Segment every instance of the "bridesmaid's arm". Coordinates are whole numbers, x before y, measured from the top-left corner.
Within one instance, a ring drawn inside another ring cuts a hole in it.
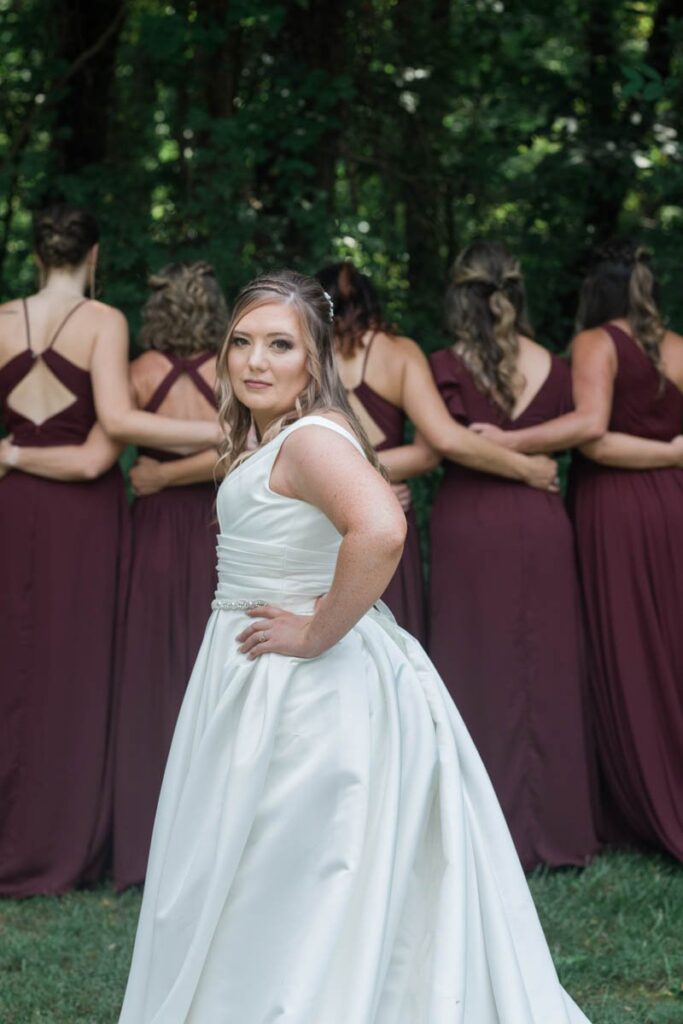
[[[683,468],[683,435],[679,435],[670,442],[662,442],[614,432],[608,432],[595,442],[581,446],[580,450],[588,458],[602,465],[618,468],[638,470],[676,467]]]
[[[312,425],[294,432],[285,441],[271,475],[271,487],[278,492],[314,505],[328,517],[342,536],[333,580],[329,592],[319,600],[313,616],[294,615],[275,608],[258,609],[249,615],[257,620],[237,637],[240,649],[251,657],[273,652],[308,658],[317,656],[338,642],[372,606],[385,590],[399,563],[406,534],[406,519],[387,482],[348,441],[323,427]],[[267,642],[259,643],[260,633],[267,634]]]
[[[96,341],[91,366],[91,375],[98,418],[109,436],[119,442],[183,448],[189,450],[203,449],[220,444],[223,432],[215,421],[173,419],[136,409],[132,399],[128,370],[128,332],[126,318],[118,310],[106,309]]]
[[[543,490],[557,490],[557,470],[554,461],[544,456],[528,456],[511,451],[476,434],[453,419],[435,385],[427,359],[417,345],[411,341],[409,348],[404,345],[405,361],[402,391],[402,406],[420,434],[438,455],[479,471],[521,481]]]
[[[473,431],[514,451],[525,453],[552,453],[598,441],[606,432],[611,412],[613,385],[617,364],[614,344],[605,331],[598,328],[581,332],[572,342],[572,376],[575,407],[573,411],[533,427],[506,431],[489,424],[472,424]]]
[[[139,496],[147,496],[169,487],[180,486],[212,481],[219,475],[217,464],[218,454],[215,449],[208,449],[195,455],[167,462],[161,462],[145,456],[140,456],[129,472],[130,478],[134,493]]]
[[[49,479],[64,481],[75,481],[94,480],[113,466],[122,451],[122,446],[112,442],[100,425],[96,422],[84,443],[79,445],[36,447],[12,445],[10,439],[6,438],[0,441],[0,466]]]
[[[430,447],[421,435],[417,434],[413,442],[392,449],[388,449],[378,453],[380,461],[388,473],[390,482],[401,482],[425,474],[438,466],[441,460],[439,455]]]

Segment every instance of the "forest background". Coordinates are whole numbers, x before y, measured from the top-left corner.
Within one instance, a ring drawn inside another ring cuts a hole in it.
[[[681,247],[683,224],[683,0],[360,0],[280,2],[273,0],[0,0],[0,300],[32,290],[36,278],[30,255],[30,211],[57,196],[91,207],[103,225],[99,296],[127,312],[135,333],[150,271],[169,261],[205,258],[213,264],[229,298],[257,271],[283,264],[310,272],[331,258],[350,257],[377,282],[393,319],[429,349],[443,344],[442,299],[448,268],[459,248],[476,236],[497,237],[521,257],[527,278],[532,320],[541,341],[562,350],[571,336],[578,284],[592,243],[618,232],[636,236],[652,247],[663,287],[664,307],[673,326],[683,327]]]

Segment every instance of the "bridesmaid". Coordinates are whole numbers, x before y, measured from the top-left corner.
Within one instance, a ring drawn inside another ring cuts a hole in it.
[[[573,366],[576,393],[610,431],[583,449],[572,477],[572,502],[593,660],[592,680],[600,764],[613,812],[610,839],[627,834],[683,860],[683,453],[683,337],[664,328],[655,298],[655,282],[644,251],[632,243],[616,243],[599,250],[593,269],[583,284],[579,314],[581,331],[573,343]]]
[[[92,293],[98,250],[98,224],[87,211],[56,205],[37,215],[34,225],[35,253],[42,280],[40,290],[26,300],[13,300],[0,307],[0,406],[9,435],[0,446],[0,548],[3,582],[0,592],[0,648],[4,667],[0,694],[0,897],[58,893],[99,878],[107,857],[111,814],[110,725],[117,646],[116,626],[126,565],[128,515],[122,478],[115,464],[120,448],[107,437],[102,425],[121,442],[133,433],[145,435],[150,443],[206,446],[217,441],[214,423],[180,423],[131,409],[127,376],[128,332],[123,314],[103,303],[85,300],[86,288]]]
[[[601,825],[606,841],[652,844],[683,860],[683,710],[680,699],[683,652],[683,338],[663,326],[656,299],[656,284],[644,250],[632,242],[616,241],[599,248],[582,289],[578,319],[581,329],[571,346],[575,411],[550,423],[516,433],[515,450],[546,451],[562,437],[581,446],[581,457],[574,461],[570,482],[570,498],[577,538],[591,653],[591,691],[604,801]]]
[[[405,452],[394,453],[405,441],[406,415],[401,396],[402,380],[400,364],[394,357],[399,336],[383,317],[377,293],[366,275],[362,274],[348,261],[324,267],[316,276],[333,301],[336,352],[340,376],[352,407],[395,485],[434,468],[439,462],[438,456],[425,444],[407,446]],[[383,597],[399,623],[424,645],[426,641],[426,609],[419,534],[414,512],[410,506],[409,489],[395,487],[406,511],[408,530],[401,562]],[[411,452],[411,465],[394,467],[392,458],[395,453],[405,458]],[[400,339],[405,344],[415,345],[408,339]]]
[[[133,553],[126,621],[120,695],[117,716],[114,780],[114,881],[118,889],[144,880],[150,838],[163,770],[184,691],[200,645],[216,583],[216,538],[213,473],[217,456],[215,449],[186,457],[144,446],[130,477],[138,497],[133,507]],[[216,420],[216,354],[227,328],[227,307],[211,267],[204,262],[167,266],[149,280],[153,291],[144,308],[140,343],[147,351],[131,364],[131,379],[136,405],[148,411],[173,417]]]
[[[583,707],[583,671],[578,589],[571,528],[559,494],[542,494],[490,473],[473,472],[468,468],[448,463],[431,518],[431,656],[463,715],[493,782],[524,867],[585,864],[597,849],[590,795],[588,746]],[[431,356],[434,378],[453,418],[464,425],[488,422],[502,433],[545,421],[571,409],[571,384],[568,366],[532,340],[526,319],[523,281],[518,262],[496,243],[476,242],[457,256],[447,297],[448,318],[455,344]]]

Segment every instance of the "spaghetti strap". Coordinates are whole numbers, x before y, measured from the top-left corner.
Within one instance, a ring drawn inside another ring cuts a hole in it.
[[[22,298],[22,303],[24,315],[26,335],[27,346],[30,352],[32,349],[30,327],[27,302],[25,298]]]
[[[58,337],[66,324],[76,311],[82,306],[88,302],[88,299],[84,298],[72,307],[63,319],[56,330],[46,348],[44,351],[48,351],[52,349]]]
[[[365,379],[366,371],[368,360],[373,343],[378,331],[374,330],[365,348],[365,353],[363,361],[360,384],[364,383]]]

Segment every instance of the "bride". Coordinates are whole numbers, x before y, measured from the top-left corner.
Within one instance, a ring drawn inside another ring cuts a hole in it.
[[[455,706],[420,645],[375,604],[396,569],[406,529],[403,513],[377,467],[376,456],[349,409],[334,368],[331,304],[317,281],[286,271],[256,279],[239,295],[219,363],[229,473],[218,491],[218,591],[175,732],[158,808],[134,955],[119,1024],[588,1024],[558,981],[518,859],[488,778]],[[554,469],[536,462],[537,486],[550,486]],[[256,452],[246,453],[252,416],[261,440]]]

